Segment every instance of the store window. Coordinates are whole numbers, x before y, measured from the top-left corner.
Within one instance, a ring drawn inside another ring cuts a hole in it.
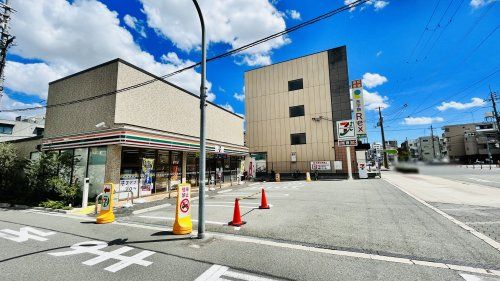
[[[198,163],[199,159],[197,157],[195,153],[188,153],[187,158],[186,169],[187,167],[186,175],[186,179],[187,183],[189,183],[193,186],[199,185],[198,184]]]
[[[91,147],[90,149],[88,171],[88,176],[90,180],[89,196],[93,197],[102,192],[104,182],[107,151],[107,146],[101,147]]]
[[[145,149],[143,152],[141,164],[141,172],[139,188],[139,196],[144,196],[151,195],[153,192],[155,176],[155,171],[154,173],[155,166],[155,162],[156,154],[155,150]]]
[[[0,124],[0,134],[10,134],[8,135],[12,134],[14,125],[8,124]]]
[[[155,192],[160,192],[167,191],[169,187],[170,161],[170,155],[169,151],[158,151],[157,166],[156,171]]]
[[[170,176],[170,186],[171,188],[175,188],[181,183],[182,171],[182,153],[177,151],[171,151],[171,155]]]
[[[77,148],[74,150],[73,169],[73,181],[75,184],[81,188],[83,188],[83,185],[86,173],[88,161],[88,148]]]

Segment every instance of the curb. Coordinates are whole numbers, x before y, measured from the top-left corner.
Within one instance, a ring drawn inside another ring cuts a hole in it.
[[[38,207],[33,207],[29,209],[32,210],[41,211],[50,212],[54,212],[67,214],[71,211],[70,210],[54,209],[50,208]]]

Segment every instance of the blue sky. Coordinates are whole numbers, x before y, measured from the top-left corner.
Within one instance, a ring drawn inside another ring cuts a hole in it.
[[[486,101],[490,84],[494,91],[500,90],[499,19],[500,5],[496,1],[480,0],[451,0],[373,1],[368,5],[360,6],[290,34],[240,55],[209,63],[207,75],[212,101],[244,115],[243,86],[243,74],[246,70],[347,44],[350,80],[364,78],[366,86],[369,141],[380,141],[379,129],[374,127],[378,119],[375,107],[383,106],[386,123],[386,138],[401,140],[430,134],[429,125],[439,128],[445,124],[463,123],[483,120],[484,112],[491,111],[490,102]],[[190,0],[131,0],[127,1],[111,0],[94,1],[39,0],[13,1],[18,12],[13,16],[12,33],[19,39],[9,55],[6,76],[6,95],[2,100],[2,108],[13,108],[42,104],[46,96],[46,86],[48,82],[98,63],[121,57],[160,75],[165,74],[199,60],[199,23]],[[210,42],[207,55],[212,56],[294,25],[345,4],[343,0],[304,1],[232,0],[199,0],[206,15]],[[191,71],[172,79],[174,83],[194,91],[198,86],[199,74],[195,71]],[[4,118],[13,118],[16,113],[0,115]]]

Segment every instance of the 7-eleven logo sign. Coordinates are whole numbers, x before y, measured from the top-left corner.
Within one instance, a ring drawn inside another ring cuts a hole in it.
[[[356,134],[355,130],[354,121],[352,120],[344,120],[340,121],[337,121],[337,137],[339,140],[354,139],[356,138]]]

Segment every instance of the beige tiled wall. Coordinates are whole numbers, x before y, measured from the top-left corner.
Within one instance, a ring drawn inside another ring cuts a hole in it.
[[[312,121],[313,117],[324,116],[330,118],[332,116],[328,75],[328,55],[326,51],[316,54],[246,72],[245,76],[246,108],[248,143],[250,152],[267,152],[268,162],[268,171],[272,168],[278,172],[285,172],[298,169],[304,171],[309,169],[309,162],[316,160],[334,160],[334,154],[333,127],[330,121],[323,120],[319,122]],[[306,133],[306,145],[290,145],[290,135],[294,133]],[[305,116],[289,118],[289,106],[304,105],[305,109]],[[288,81],[303,78],[303,89],[295,91],[288,92]],[[291,163],[291,152],[297,152],[297,163]]]

